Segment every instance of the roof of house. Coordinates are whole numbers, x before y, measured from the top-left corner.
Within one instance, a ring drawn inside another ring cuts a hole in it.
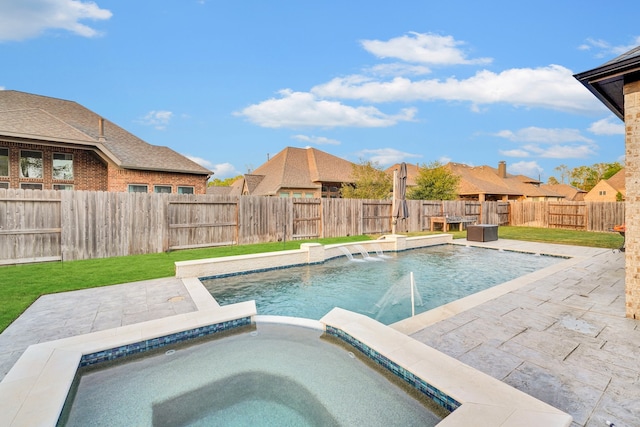
[[[418,164],[414,164],[406,163],[407,173],[407,178],[406,183],[407,187],[411,187],[416,185],[416,179],[419,173],[420,166]],[[384,171],[392,176],[394,170],[399,170],[401,163],[395,163]]]
[[[514,175],[507,173],[504,178],[499,175],[498,169],[488,166],[481,166],[473,167],[462,164],[454,163],[449,163],[444,166],[449,169],[452,173],[460,177],[459,190],[459,195],[466,195],[485,194],[515,196],[538,197],[563,197],[562,195],[550,189],[539,186],[539,181],[535,179],[521,175]]]
[[[540,185],[541,188],[550,190],[551,191],[564,196],[566,201],[582,201],[584,196],[587,192],[581,189],[575,187],[568,184],[560,184],[544,184]]]
[[[449,163],[443,166],[448,169],[451,173],[460,177],[458,189],[458,195],[463,196],[468,196],[482,194],[535,197],[564,197],[564,195],[551,188],[540,186],[538,180],[522,175],[514,175],[507,173],[505,178],[501,178],[498,169],[488,166],[480,166],[474,167],[463,164],[455,163]],[[407,187],[415,186],[420,167],[419,165],[407,164]],[[386,173],[391,173],[400,167],[400,164],[396,164],[386,169]]]
[[[120,127],[79,104],[71,101],[10,90],[0,90],[0,136],[12,137],[49,142],[55,142],[84,147],[91,147],[101,152],[121,168],[186,173],[211,176],[212,172],[167,147],[151,145]],[[103,121],[102,134],[100,123],[101,119]]]
[[[640,79],[638,72],[640,72],[640,45],[594,69],[573,75],[574,77],[584,85],[589,90],[618,117],[624,121],[624,96],[623,89],[625,82],[636,81]]]
[[[626,188],[625,169],[623,168],[608,179],[606,180],[609,185],[617,191],[623,194],[627,193],[626,192]]]
[[[335,182],[342,183],[353,182],[352,173],[353,163],[314,148],[304,148],[286,147],[251,173],[244,176],[244,181],[250,194],[261,195],[275,195],[281,188],[296,189],[312,189],[319,188],[323,182]]]

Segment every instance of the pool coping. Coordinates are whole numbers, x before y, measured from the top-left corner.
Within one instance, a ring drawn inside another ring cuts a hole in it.
[[[221,308],[196,277],[189,277],[181,279],[199,311],[34,345],[29,347],[0,384],[0,424],[10,426],[55,426],[83,354],[84,355],[217,323],[249,316],[255,321],[295,324],[306,327],[317,327],[318,321],[277,316],[258,316],[254,300]],[[334,309],[318,322],[324,328],[328,326],[339,329],[440,390],[460,402],[461,406],[437,425],[443,427],[470,425],[537,425],[540,421],[549,426],[570,426],[572,418],[567,414],[522,392],[433,349],[406,335],[399,326],[388,327],[368,317],[340,309]],[[424,325],[447,317],[507,292],[488,293],[481,298],[471,298],[456,305],[440,307],[424,314],[419,320]],[[530,277],[518,283],[519,279],[496,286],[508,289],[525,285],[534,279]],[[566,266],[565,262],[576,262],[585,257],[578,257],[556,264]],[[552,274],[551,267],[539,271]],[[492,246],[473,243],[472,246]],[[553,255],[572,256],[558,253]],[[447,243],[451,243],[450,234]]]

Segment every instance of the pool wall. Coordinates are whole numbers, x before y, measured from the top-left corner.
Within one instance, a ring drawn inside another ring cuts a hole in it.
[[[240,326],[248,321],[287,323],[324,330],[350,344],[379,364],[423,391],[454,411],[439,423],[438,427],[453,427],[473,425],[530,426],[544,425],[550,427],[571,426],[571,416],[466,365],[398,331],[363,315],[336,308],[317,321],[276,316],[257,316],[255,301],[220,307],[198,280],[197,276],[216,275],[221,271],[234,272],[224,261],[248,270],[234,271],[255,271],[258,263],[267,268],[268,262],[252,256],[242,256],[196,262],[186,262],[181,271],[186,274],[191,268],[198,273],[194,276],[188,275],[182,280],[199,311],[29,346],[0,384],[0,426],[55,426],[62,410],[77,369],[85,356],[107,359],[138,352],[141,347],[156,348],[164,343],[193,338],[218,328]],[[300,251],[285,251],[282,258],[272,258],[270,253],[261,255],[267,260],[274,259],[283,266],[317,262],[344,255],[337,245],[306,244]],[[418,238],[388,236],[384,239],[357,243],[372,251],[376,246],[385,251],[397,251],[452,242],[450,235],[437,235]]]
[[[375,253],[378,249],[387,252],[395,252],[424,247],[452,243],[452,235],[447,234],[410,237],[399,235],[387,235],[377,240],[366,241],[354,243],[328,245],[324,246],[316,243],[302,243],[300,250],[290,250],[228,257],[176,262],[175,266],[176,278],[183,278],[195,277],[202,278],[209,278],[241,273],[256,272],[274,269],[301,265],[321,263],[329,259],[346,256],[339,247],[346,248],[355,255],[359,252],[357,246],[361,246],[370,253]]]
[[[519,426],[570,426],[572,421],[571,416],[539,400],[430,347],[423,344],[366,316],[336,307],[319,321],[325,325],[327,332],[354,346],[377,363],[411,384],[424,394],[432,398],[446,408],[455,410],[437,425],[439,427],[490,426],[514,427]]]

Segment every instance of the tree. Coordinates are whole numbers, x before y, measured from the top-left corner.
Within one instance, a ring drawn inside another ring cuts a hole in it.
[[[439,162],[435,161],[428,165],[424,165],[419,168],[418,175],[416,179],[416,187],[409,189],[407,196],[408,199],[423,200],[453,200],[457,198],[457,191],[460,178],[452,173]]]
[[[590,191],[600,180],[609,178],[623,168],[618,162],[613,162],[611,163],[597,163],[591,166],[581,166],[574,168],[569,171],[570,184],[577,188],[587,191]]]
[[[550,176],[548,179],[547,184],[551,185],[555,185],[559,184],[558,180],[553,176]]]
[[[341,194],[343,198],[371,199],[384,199],[388,198],[393,186],[392,178],[380,168],[376,162],[368,161],[361,161],[361,163],[353,165],[352,175],[354,179],[353,185],[343,185],[341,189]]]
[[[244,176],[242,175],[238,175],[238,176],[227,178],[223,180],[219,178],[215,178],[212,180],[208,182],[208,186],[230,186],[238,179],[242,178]]]
[[[568,181],[570,174],[570,172],[567,166],[563,164],[559,165],[554,170],[558,172],[560,176],[560,183],[564,184]]]

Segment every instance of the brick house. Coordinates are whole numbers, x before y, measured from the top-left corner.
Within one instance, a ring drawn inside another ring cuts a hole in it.
[[[151,145],[104,118],[75,102],[10,90],[0,90],[0,188],[79,190],[119,192],[151,192],[201,194],[206,193],[206,183],[212,172],[167,147]]]

